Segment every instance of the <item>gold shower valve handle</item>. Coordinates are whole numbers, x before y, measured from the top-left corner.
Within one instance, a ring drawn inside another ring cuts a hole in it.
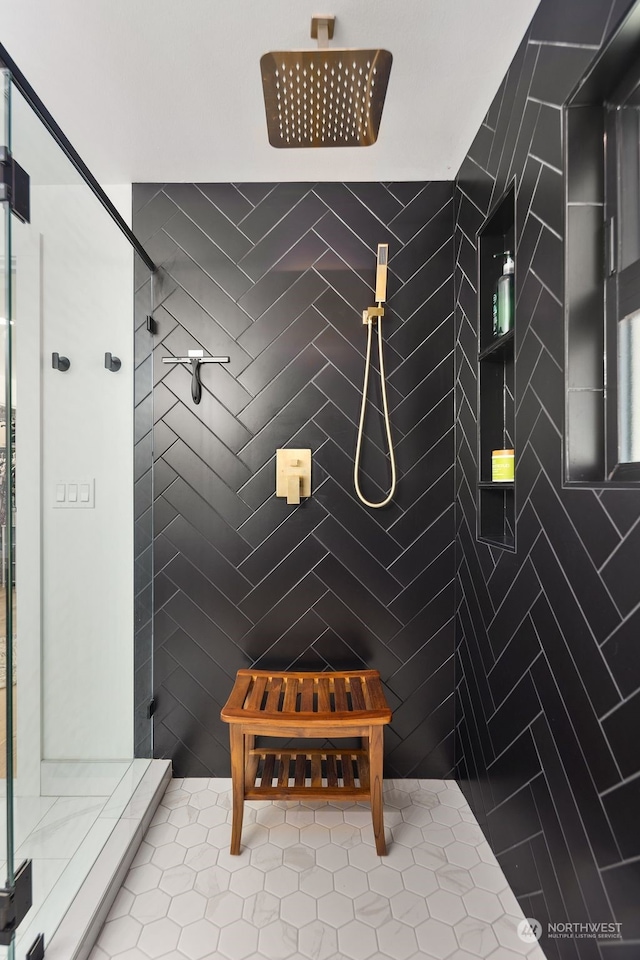
[[[301,499],[301,488],[302,478],[299,476],[289,476],[287,484],[287,504],[299,504]]]
[[[311,496],[311,449],[277,449],[276,454],[276,496],[286,498],[288,504],[299,504],[301,499]]]

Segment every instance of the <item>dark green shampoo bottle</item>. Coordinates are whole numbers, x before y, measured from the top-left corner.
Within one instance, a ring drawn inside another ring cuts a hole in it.
[[[504,257],[502,275],[498,280],[494,299],[493,322],[493,330],[494,336],[502,336],[513,328],[514,308],[514,277],[515,265],[510,250],[503,253],[495,255]]]

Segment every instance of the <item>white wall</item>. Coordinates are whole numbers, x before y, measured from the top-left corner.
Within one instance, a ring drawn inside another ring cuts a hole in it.
[[[99,178],[111,182],[187,182],[448,180],[454,178],[538,5],[538,0],[403,0],[393,5],[386,0],[334,0],[326,5],[315,0],[230,0],[226,2],[157,0],[16,0],[2,4],[2,41]],[[336,14],[336,31],[330,48],[387,48],[394,58],[378,142],[372,148],[308,149],[274,149],[268,143],[259,62],[264,52],[317,47],[309,35],[311,16],[321,11]]]
[[[33,646],[39,582],[33,517],[41,508],[42,660],[42,758],[50,760],[130,758],[133,750],[133,251],[85,185],[32,185],[32,224],[14,227],[17,287],[18,394],[17,399],[18,572],[18,700],[34,708],[33,691],[24,657]],[[95,509],[55,509],[56,483],[95,480]],[[24,285],[32,286],[35,274],[27,265],[27,254],[37,234],[41,253],[41,316],[28,301]],[[19,773],[36,744],[20,741],[29,719],[22,710],[19,720]],[[129,185],[110,188],[111,197],[122,210],[130,210],[131,193]],[[51,354],[54,350],[72,360],[67,373],[51,369]],[[122,368],[113,374],[103,367],[106,350],[122,358]],[[35,502],[35,478],[21,486],[21,476],[40,470],[41,506]],[[41,376],[40,431],[35,393],[29,403],[28,392]],[[39,359],[33,344],[41,336]]]

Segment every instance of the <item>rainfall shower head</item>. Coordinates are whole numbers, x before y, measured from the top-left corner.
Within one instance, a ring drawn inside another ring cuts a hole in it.
[[[313,18],[311,36],[318,39],[319,50],[281,51],[267,53],[260,59],[269,139],[272,146],[280,148],[311,147],[364,146],[372,145],[377,139],[392,62],[391,52],[380,49],[329,48],[323,45],[333,36],[334,17]]]

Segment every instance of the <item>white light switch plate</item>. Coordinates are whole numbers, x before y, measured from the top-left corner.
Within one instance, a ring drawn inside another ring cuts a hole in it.
[[[53,507],[57,509],[93,509],[95,505],[95,479],[58,482],[54,485],[53,496]]]

